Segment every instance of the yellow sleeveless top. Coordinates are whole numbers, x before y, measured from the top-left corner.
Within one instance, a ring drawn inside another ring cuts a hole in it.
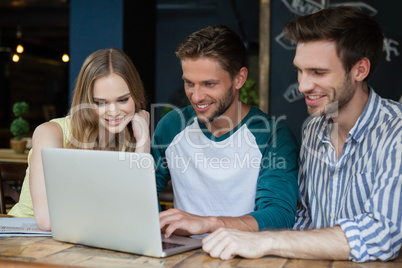
[[[19,202],[15,204],[8,214],[17,217],[34,217],[32,201],[29,184],[29,166],[32,149],[28,153],[28,168],[27,168],[21,191]],[[63,133],[63,148],[67,144],[68,138],[71,132],[69,116],[65,116],[67,117],[54,119],[49,122],[55,122],[59,124],[62,129]]]

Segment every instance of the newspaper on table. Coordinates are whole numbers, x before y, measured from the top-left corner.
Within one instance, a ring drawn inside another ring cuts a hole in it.
[[[49,231],[44,231],[40,230],[34,218],[4,218],[0,217],[0,237],[3,236],[52,236],[52,233]]]

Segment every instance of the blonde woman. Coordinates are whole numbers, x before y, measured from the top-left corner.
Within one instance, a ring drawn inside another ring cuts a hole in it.
[[[52,120],[42,124],[35,129],[32,140],[32,149],[28,157],[29,165],[22,188],[20,201],[10,210],[9,215],[20,217],[34,217],[39,227],[43,230],[51,230],[41,156],[41,149],[46,147],[121,151],[144,152],[148,153],[150,149],[149,124],[149,113],[145,111],[145,98],[142,82],[136,69],[129,57],[119,49],[112,48],[99,50],[88,56],[84,62],[79,74],[74,92],[70,113],[65,117]]]

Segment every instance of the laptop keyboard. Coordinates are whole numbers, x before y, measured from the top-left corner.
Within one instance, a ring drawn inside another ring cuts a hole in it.
[[[164,250],[167,249],[180,247],[185,245],[184,244],[174,243],[162,241],[162,246]]]

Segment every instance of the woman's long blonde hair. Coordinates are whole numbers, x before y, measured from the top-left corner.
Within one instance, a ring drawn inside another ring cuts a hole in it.
[[[127,84],[135,104],[135,113],[141,109],[145,109],[146,103],[143,85],[139,75],[134,65],[129,57],[122,51],[116,48],[102,49],[95,52],[88,56],[84,62],[79,73],[74,91],[70,113],[71,136],[68,139],[66,148],[84,149],[126,151],[135,151],[135,140],[132,129],[131,123],[120,133],[115,134],[115,138],[113,144],[107,144],[106,147],[100,147],[99,142],[100,131],[99,124],[99,118],[94,109],[95,105],[93,101],[93,89],[95,80],[99,78],[106,77],[113,73],[122,77]]]

